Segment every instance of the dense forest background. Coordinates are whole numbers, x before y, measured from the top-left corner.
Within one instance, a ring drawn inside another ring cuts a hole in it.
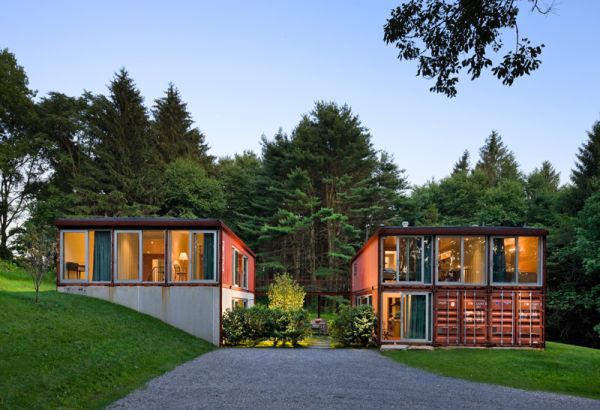
[[[57,91],[41,97],[29,88],[26,72],[7,49],[0,52],[0,258],[18,259],[24,232],[51,226],[54,218],[61,216],[134,216],[153,215],[222,218],[257,252],[259,277],[287,270],[299,279],[342,278],[349,273],[348,261],[367,236],[381,224],[399,224],[405,220],[415,225],[477,225],[542,226],[548,228],[548,339],[598,346],[600,339],[600,122],[593,124],[575,159],[569,185],[560,185],[559,175],[550,162],[544,162],[529,174],[523,174],[513,154],[496,131],[484,138],[477,157],[465,151],[445,178],[413,187],[390,153],[373,146],[370,133],[348,106],[318,101],[310,113],[302,116],[290,135],[281,131],[269,138],[263,136],[261,153],[245,152],[222,158],[212,156],[205,136],[196,127],[177,88],[169,83],[162,97],[148,104],[124,68],[114,75],[105,94],[65,95]]]

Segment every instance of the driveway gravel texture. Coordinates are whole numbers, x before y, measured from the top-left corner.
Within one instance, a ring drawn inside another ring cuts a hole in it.
[[[246,409],[379,409],[383,408],[438,409],[595,409],[600,410],[600,401],[542,392],[534,392],[499,386],[472,382],[437,375],[399,364],[373,350],[343,349],[317,349],[221,348],[184,364],[165,374],[152,380],[145,387],[110,405],[111,409],[209,409],[233,408]]]

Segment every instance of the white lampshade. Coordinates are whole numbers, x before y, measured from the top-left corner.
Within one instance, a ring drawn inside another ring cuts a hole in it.
[[[182,261],[186,261],[188,260],[188,256],[186,252],[181,252],[179,256],[179,260]]]

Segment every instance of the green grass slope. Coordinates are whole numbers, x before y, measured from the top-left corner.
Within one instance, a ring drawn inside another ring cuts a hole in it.
[[[529,390],[538,390],[600,399],[600,350],[564,344],[548,342],[545,350],[491,349],[437,349],[433,351],[388,351],[383,354],[399,362],[435,373],[474,381],[509,386]]]
[[[0,261],[0,408],[101,408],[142,385],[150,379],[163,373],[186,361],[213,349],[212,345],[153,318],[123,307],[89,297],[56,293],[51,277],[44,283],[39,305],[35,305],[32,282],[22,270],[11,264]]]

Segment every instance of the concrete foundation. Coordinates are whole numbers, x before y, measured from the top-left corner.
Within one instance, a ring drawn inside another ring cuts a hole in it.
[[[219,328],[220,324],[219,315],[219,287],[199,286],[172,286],[168,287],[160,286],[73,286],[60,286],[57,291],[94,297],[122,305],[142,313],[150,315],[184,331],[217,345],[219,344]],[[223,303],[224,307],[231,306],[231,298],[236,296],[228,296],[228,304]],[[248,293],[248,298],[254,302],[253,295]],[[238,291],[223,289],[229,293]]]

